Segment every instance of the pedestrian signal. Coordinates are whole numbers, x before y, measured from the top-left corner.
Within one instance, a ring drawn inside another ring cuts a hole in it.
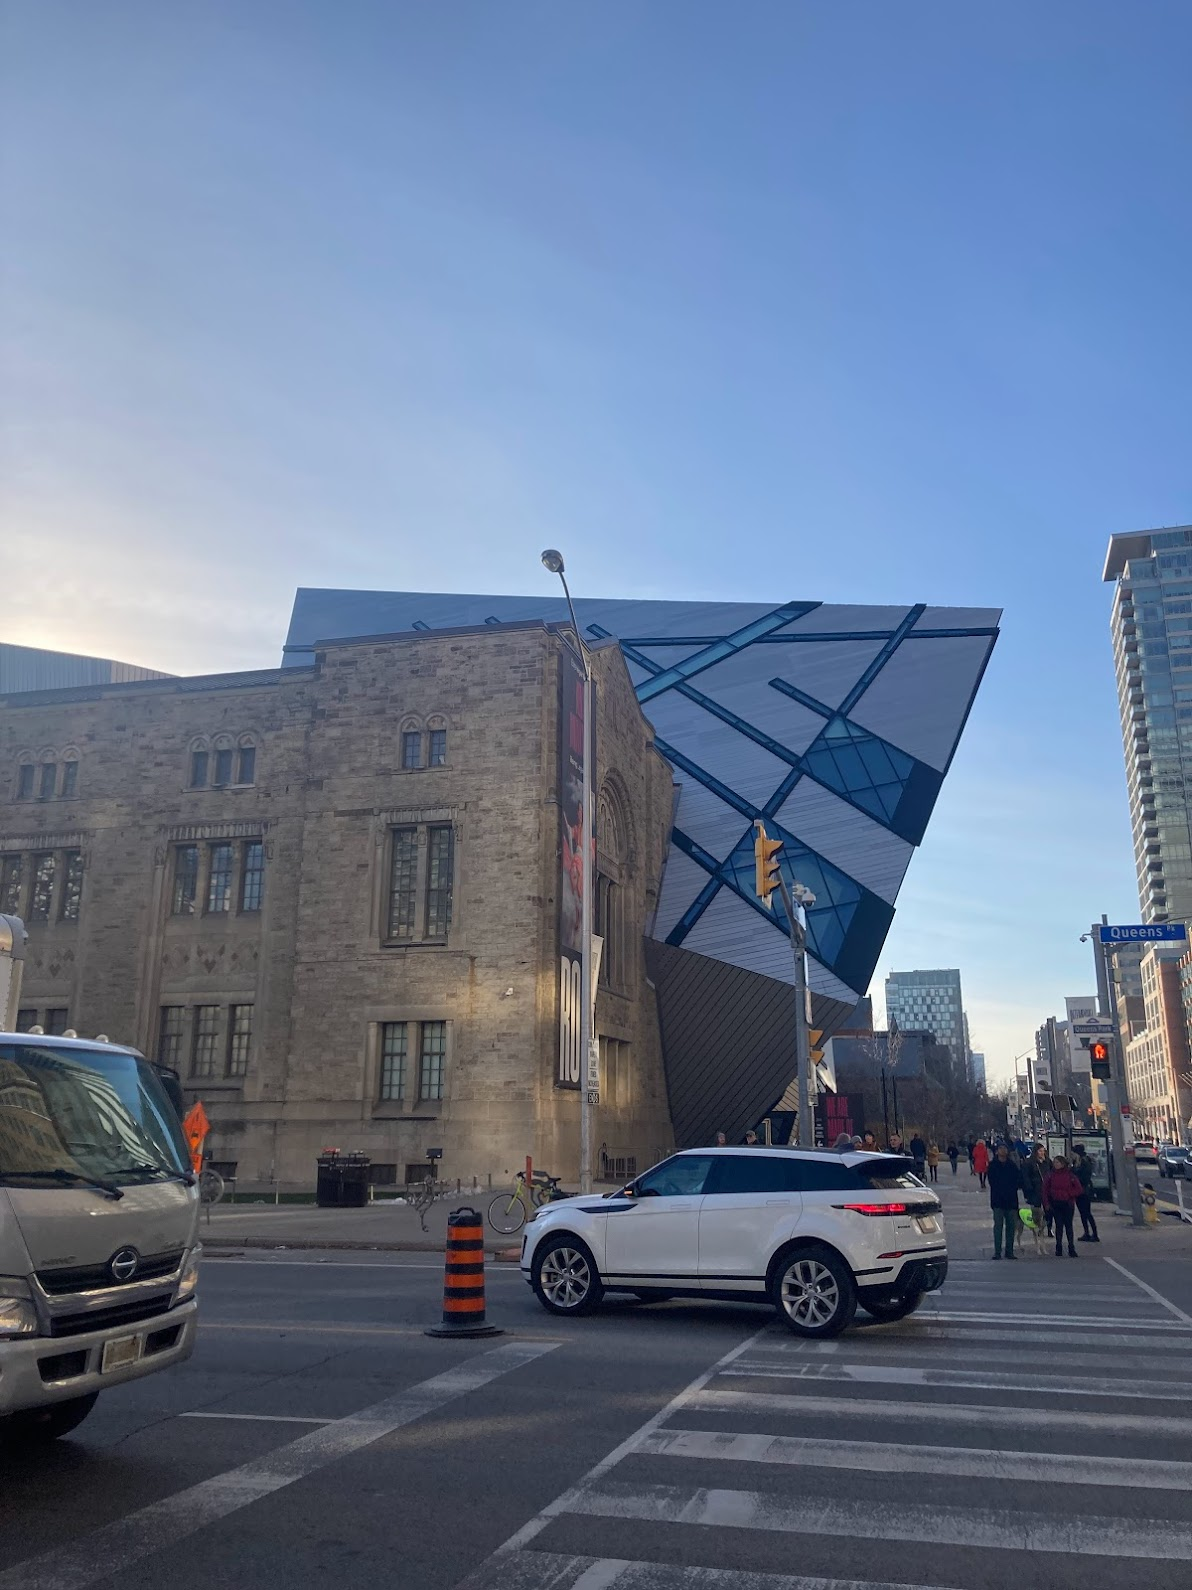
[[[1110,1062],[1108,1045],[1103,1041],[1094,1039],[1089,1046],[1091,1076],[1096,1080],[1110,1080]]]
[[[768,909],[772,909],[771,896],[780,886],[780,867],[778,855],[782,848],[782,841],[767,838],[763,822],[756,822],[755,855],[755,892]]]

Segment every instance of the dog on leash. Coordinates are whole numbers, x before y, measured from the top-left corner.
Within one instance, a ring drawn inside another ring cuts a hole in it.
[[[1020,1220],[1024,1230],[1033,1236],[1036,1255],[1040,1257],[1044,1256],[1044,1239],[1045,1235],[1042,1222],[1043,1216],[1042,1209],[1029,1206],[1020,1207],[1019,1214]]]

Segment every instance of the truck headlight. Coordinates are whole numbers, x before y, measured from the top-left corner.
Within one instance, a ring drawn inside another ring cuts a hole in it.
[[[197,1287],[199,1263],[202,1255],[202,1246],[198,1243],[188,1254],[177,1286],[175,1303],[185,1301],[194,1295]]]
[[[7,1339],[38,1334],[38,1320],[28,1283],[21,1277],[0,1277],[0,1339]]]

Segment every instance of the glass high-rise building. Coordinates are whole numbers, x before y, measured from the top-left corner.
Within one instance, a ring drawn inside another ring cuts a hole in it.
[[[949,1046],[957,1074],[965,1077],[969,1068],[967,1028],[962,998],[959,969],[939,969],[889,973],[885,983],[886,1018],[888,1027],[896,1023],[899,1029],[931,1032],[937,1042]]]
[[[1105,581],[1116,581],[1112,615],[1112,634],[1140,905],[1144,921],[1192,920],[1192,835],[1189,824],[1189,795],[1192,790],[1192,526],[1112,535],[1103,572]]]

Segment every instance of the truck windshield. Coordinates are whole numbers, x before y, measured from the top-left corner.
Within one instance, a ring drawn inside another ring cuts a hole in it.
[[[103,1046],[62,1048],[30,1042],[0,1044],[0,1182],[44,1185],[87,1181],[127,1186],[187,1174],[190,1167],[178,1119],[152,1067],[133,1055]]]

